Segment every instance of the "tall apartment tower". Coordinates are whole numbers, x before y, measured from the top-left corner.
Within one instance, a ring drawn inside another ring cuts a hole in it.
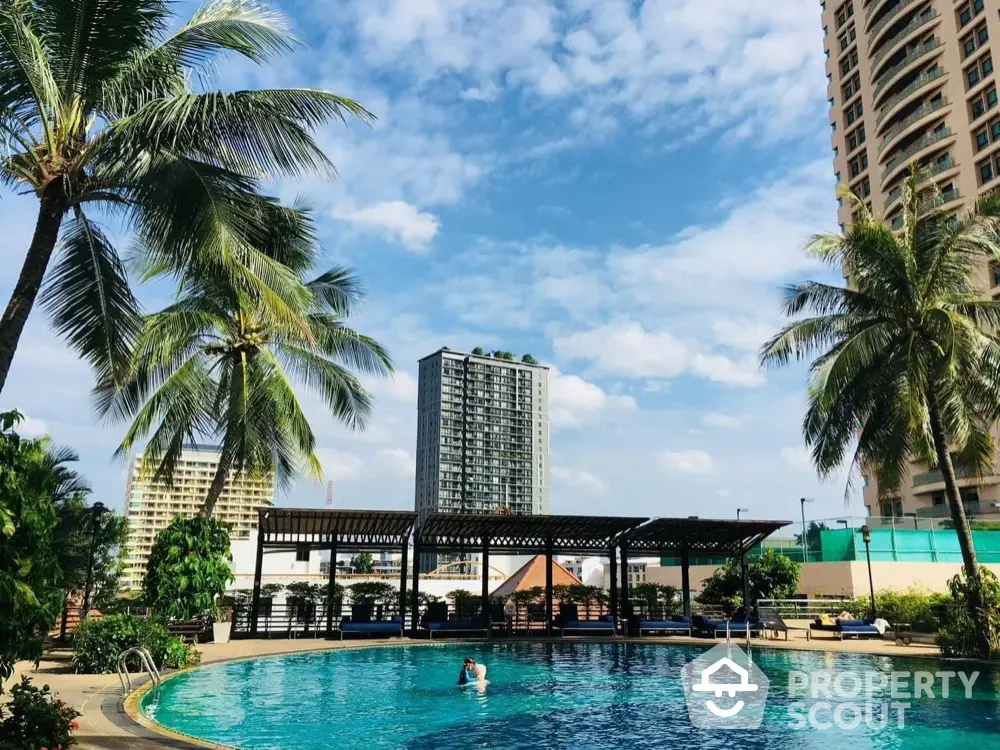
[[[156,481],[142,469],[142,454],[137,455],[127,484],[125,503],[125,514],[129,521],[129,535],[122,584],[125,589],[141,588],[152,545],[157,533],[168,525],[176,516],[193,517],[201,508],[217,468],[220,452],[216,446],[192,445],[185,447],[175,470],[172,488],[162,481]],[[273,505],[275,489],[274,478],[253,478],[243,474],[238,480],[228,479],[212,516],[230,525],[232,540],[245,540],[257,525],[258,509]]]
[[[821,2],[835,171],[838,191],[846,186],[870,202],[871,209],[897,229],[902,225],[900,197],[909,165],[916,161],[939,187],[944,211],[961,211],[974,203],[979,196],[1000,187],[1000,115],[993,49],[1000,45],[1000,0],[829,0]],[[863,498],[873,515],[946,515],[942,480],[933,468],[914,463],[897,499],[879,502],[875,485],[868,483]],[[983,481],[962,480],[968,504],[1000,499],[1000,475]],[[980,282],[994,297],[1000,295],[1000,270],[984,265]],[[855,220],[855,209],[848,200],[838,198],[841,228]],[[978,511],[967,504],[967,513]]]
[[[504,512],[528,515],[549,514],[549,475],[548,369],[544,366],[442,349],[419,361],[415,501],[415,509],[422,516],[432,511],[477,513]]]

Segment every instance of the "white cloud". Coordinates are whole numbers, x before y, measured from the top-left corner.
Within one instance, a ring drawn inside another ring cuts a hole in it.
[[[695,345],[681,340],[669,331],[647,332],[640,323],[611,324],[557,338],[554,342],[555,351],[559,357],[572,361],[581,360],[591,362],[594,372],[640,378],[671,378],[688,374],[731,386],[754,387],[762,385],[765,381],[763,373],[751,357],[737,362],[722,354],[698,351]]]
[[[15,429],[17,433],[23,437],[30,438],[40,437],[49,433],[49,428],[46,423],[41,420],[25,416],[18,424]]]
[[[377,396],[407,403],[411,402],[415,404],[417,398],[418,386],[416,379],[405,370],[396,370],[391,378],[371,378],[363,380],[366,389]]]
[[[577,427],[598,414],[617,411],[633,411],[638,407],[635,400],[632,396],[610,394],[595,384],[577,375],[564,375],[555,368],[551,368],[549,376],[549,403],[550,421],[554,427]]]
[[[797,447],[783,447],[780,451],[780,456],[783,462],[795,470],[806,472],[813,472],[814,470],[811,456],[807,448],[803,446]]]
[[[743,422],[743,418],[739,416],[715,412],[711,412],[704,414],[701,418],[701,423],[708,426],[732,429],[740,426]]]
[[[480,87],[472,87],[463,91],[461,95],[463,99],[481,102],[491,102],[495,101],[501,97],[502,93],[501,89],[492,81],[487,81],[486,84]]]
[[[355,454],[330,448],[320,448],[315,451],[323,468],[324,476],[323,481],[333,481],[335,485],[340,482],[349,482],[359,479],[362,473],[363,463],[361,457]]]
[[[718,489],[716,494],[720,497],[725,498],[729,498],[732,494],[730,490],[726,489]]]
[[[398,240],[410,250],[414,252],[424,252],[430,243],[438,233],[440,225],[435,216],[429,213],[421,212],[412,204],[399,200],[375,203],[362,209],[335,208],[333,212],[334,217],[367,230],[373,230],[386,237]]]
[[[551,471],[552,477],[557,481],[576,488],[598,492],[603,492],[606,488],[606,484],[602,479],[588,471],[557,466],[552,466]]]
[[[415,459],[409,452],[401,448],[392,448],[388,449],[382,449],[377,452],[379,458],[389,473],[395,476],[403,478],[413,478],[415,475]]]
[[[764,322],[750,322],[727,319],[713,321],[712,328],[716,341],[721,345],[756,353],[765,342],[775,334],[778,328],[774,325]]]
[[[694,449],[674,452],[670,451],[662,451],[658,457],[660,465],[668,472],[678,474],[712,474],[715,470],[715,464],[711,455],[701,450]]]

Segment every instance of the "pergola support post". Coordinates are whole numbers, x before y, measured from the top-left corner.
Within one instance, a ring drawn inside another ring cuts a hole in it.
[[[741,557],[742,583],[743,585],[743,607],[748,623],[750,616],[750,592],[749,573],[748,554],[744,551]]]
[[[552,633],[553,611],[553,541],[551,537],[546,539],[545,550],[545,604],[546,626],[546,635],[551,637]]]
[[[250,626],[249,630],[251,637],[256,637],[258,630],[258,624],[260,603],[264,540],[264,533],[258,522],[256,558],[253,588],[250,616]]]
[[[615,635],[617,633],[617,626],[619,615],[619,599],[618,584],[617,561],[617,548],[613,544],[610,551],[609,580],[609,588],[610,612],[613,618],[614,628]]]
[[[689,622],[692,614],[691,609],[690,564],[690,554],[688,548],[683,548],[681,555],[682,591],[683,612]]]
[[[337,536],[335,533],[331,535],[330,548],[330,559],[328,575],[326,637],[332,638],[334,628],[333,627],[334,614],[336,606],[334,594],[336,585],[337,549]]]
[[[409,540],[405,539],[402,544],[401,549],[401,566],[400,581],[399,604],[399,612],[401,627],[405,632],[406,628],[407,600],[406,596],[407,590],[407,573]]]
[[[411,627],[410,632],[411,638],[416,638],[418,634],[419,620],[419,572],[421,560],[420,553],[420,547],[418,539],[418,534],[414,532],[413,551],[412,576],[412,585],[410,594],[411,598]]]
[[[481,613],[487,629],[487,636],[491,635],[492,631],[492,625],[490,619],[489,592],[489,537],[484,536],[483,541],[481,557]]]
[[[620,575],[621,579],[620,594],[621,601],[620,608],[622,613],[623,627],[623,633],[629,635],[629,620],[632,614],[630,599],[630,590],[628,560],[628,545],[624,539],[620,543],[621,558]]]

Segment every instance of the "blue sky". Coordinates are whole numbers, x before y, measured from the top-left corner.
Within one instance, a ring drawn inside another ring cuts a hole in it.
[[[762,374],[755,365],[755,350],[778,323],[780,285],[804,277],[838,279],[800,253],[809,234],[836,227],[819,3],[781,0],[352,0],[334,4],[305,0],[281,3],[305,46],[265,70],[238,63],[220,65],[221,86],[318,86],[357,99],[380,117],[374,128],[330,126],[319,137],[340,170],[339,181],[274,185],[281,196],[305,198],[317,211],[327,263],[351,263],[367,283],[370,300],[355,326],[388,345],[399,368],[395,380],[370,383],[378,403],[368,431],[354,435],[335,424],[316,399],[305,398],[338,506],[412,508],[416,360],[444,345],[464,350],[479,345],[531,353],[551,367],[553,512],[731,517],[743,506],[751,517],[796,518],[799,496],[814,496],[813,517],[844,515],[842,479],[820,483],[807,463],[799,431],[805,389],[802,369]],[[111,458],[124,428],[97,424],[89,407],[90,374],[52,334],[39,310],[31,319],[0,407],[16,406],[30,417],[26,432],[45,431],[78,450],[97,499],[121,508],[127,467]],[[0,205],[4,234],[0,292],[7,300],[35,218],[31,200],[5,195]],[[321,506],[325,487],[303,480],[278,504]],[[144,288],[141,297],[152,308],[166,300],[166,289]],[[849,512],[864,513],[858,498]]]

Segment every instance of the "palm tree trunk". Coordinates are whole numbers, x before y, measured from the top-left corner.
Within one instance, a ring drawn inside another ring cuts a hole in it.
[[[986,611],[985,604],[982,595],[982,578],[969,525],[957,483],[948,443],[941,419],[940,408],[932,385],[928,390],[927,397],[930,426],[940,469],[945,483],[945,491],[963,559],[968,584],[967,591],[967,603],[970,616],[976,627],[976,639],[979,645],[980,655],[984,658],[990,658],[992,654],[992,646],[990,636],[990,613]]]
[[[66,209],[66,199],[54,189],[48,189],[42,196],[33,236],[19,276],[0,322],[0,393],[4,388],[21,335],[35,302],[57,241],[61,222]]]
[[[228,476],[232,461],[232,453],[226,446],[221,453],[218,466],[204,503],[199,513],[200,517],[211,518],[215,507],[223,491]]]
[[[945,486],[945,491],[967,574],[977,579],[981,576],[969,524],[959,490],[947,440],[941,420],[939,407],[936,396],[930,388],[927,396],[931,429],[939,466]]]

